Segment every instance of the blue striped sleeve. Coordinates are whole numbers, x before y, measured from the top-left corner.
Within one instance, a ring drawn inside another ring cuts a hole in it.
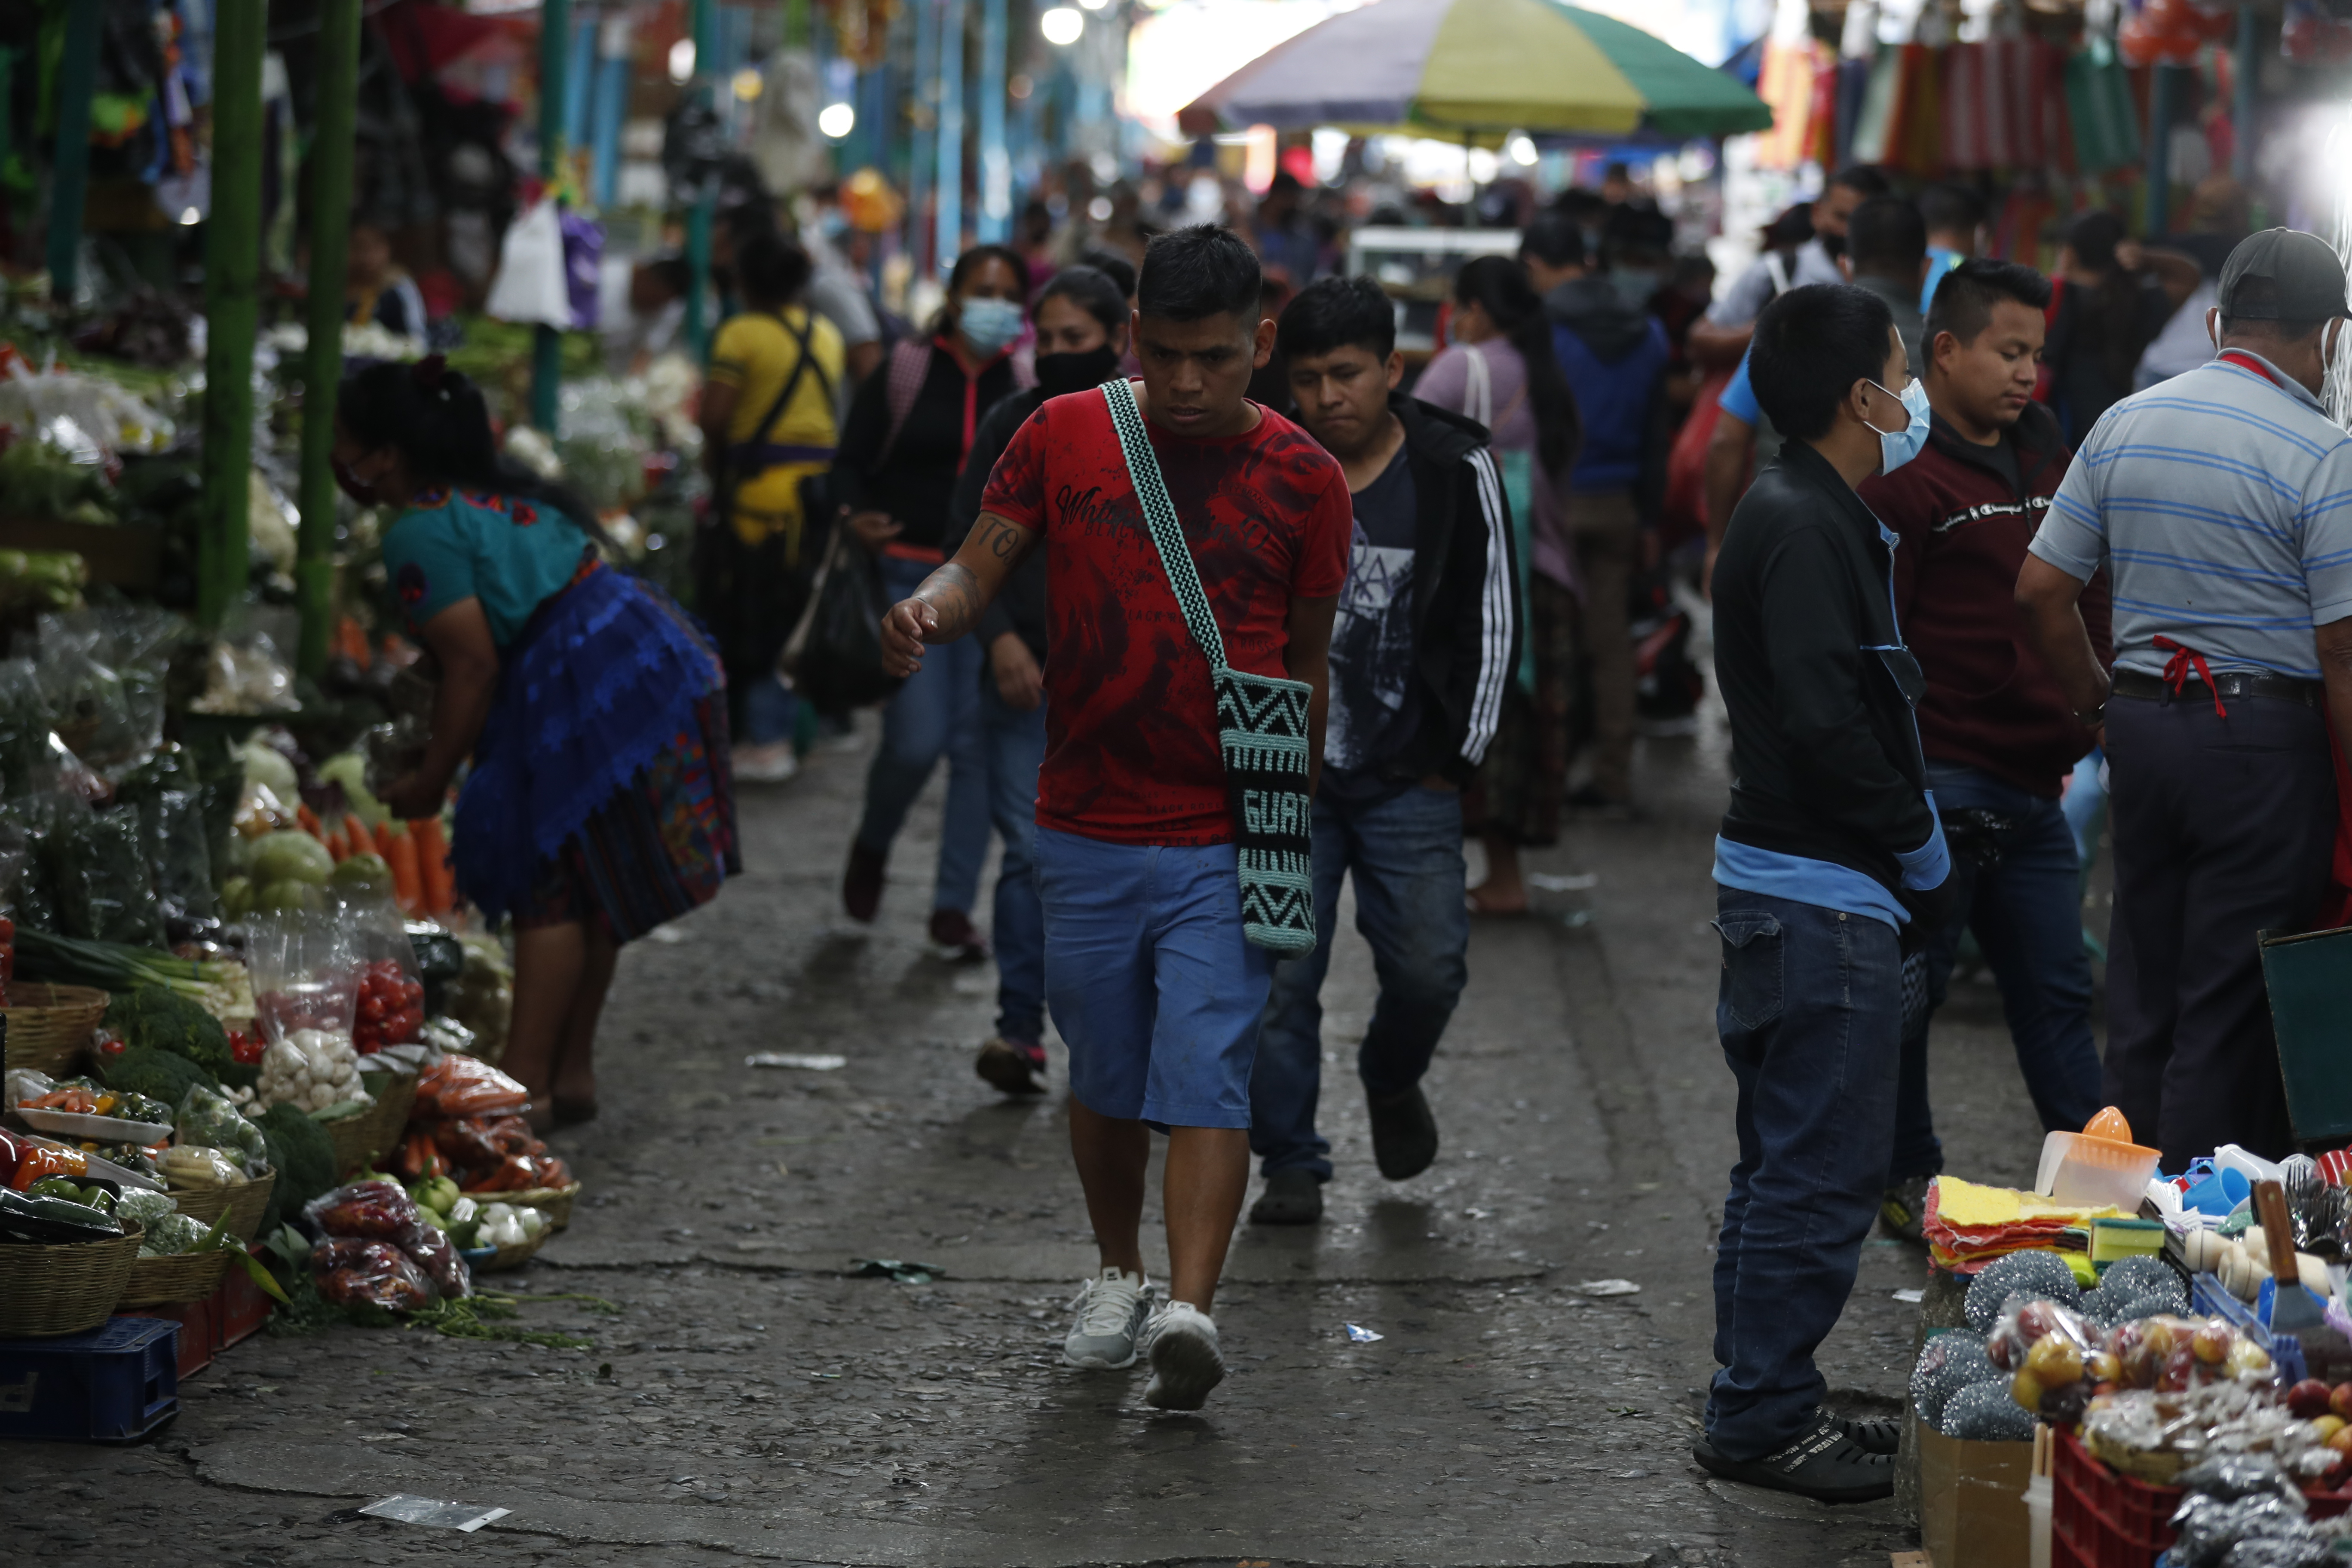
[[[2296,517],[2302,530],[2301,552],[2310,607],[2310,625],[2325,626],[2352,616],[2352,437],[2338,443],[2315,468],[2304,488],[2304,503]]]
[[[2095,574],[2107,544],[2100,511],[2099,485],[2089,460],[2072,463],[2029,549],[2033,554],[2079,580],[2086,582]]]

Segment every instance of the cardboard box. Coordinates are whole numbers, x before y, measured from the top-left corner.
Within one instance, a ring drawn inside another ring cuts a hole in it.
[[[1917,1428],[1920,1477],[1919,1511],[1922,1544],[1936,1568],[2031,1568],[2029,1521],[2024,1496],[2032,1474],[2033,1443],[1967,1441],[1946,1436],[1922,1424]]]

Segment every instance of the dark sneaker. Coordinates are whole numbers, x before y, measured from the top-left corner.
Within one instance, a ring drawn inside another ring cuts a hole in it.
[[[1304,1225],[1318,1222],[1323,1212],[1321,1184],[1310,1170],[1296,1169],[1278,1172],[1267,1177],[1262,1194],[1250,1210],[1249,1222],[1255,1225]]]
[[[1024,1095],[1045,1092],[1046,1059],[1043,1046],[1009,1041],[993,1036],[981,1047],[975,1066],[978,1075],[997,1089],[1008,1094]]]
[[[1924,1220],[1927,1190],[1933,1177],[1921,1176],[1906,1179],[1885,1190],[1880,1212],[1881,1221],[1891,1236],[1925,1247]]]
[[[935,955],[943,961],[955,963],[977,963],[989,958],[991,951],[986,941],[975,928],[965,911],[950,909],[934,909],[929,919],[929,932]]]
[[[1735,1460],[1717,1451],[1704,1436],[1693,1445],[1693,1458],[1710,1473],[1729,1480],[1791,1492],[1831,1504],[1871,1501],[1891,1497],[1894,1487],[1894,1457],[1869,1452],[1843,1431],[1837,1420],[1823,1416],[1812,1429],[1777,1453],[1754,1460]]]
[[[851,919],[861,923],[870,923],[877,914],[883,890],[886,856],[875,853],[853,840],[842,883],[842,899],[845,910]]]
[[[1391,1181],[1402,1181],[1424,1172],[1433,1161],[1440,1143],[1433,1116],[1420,1088],[1416,1086],[1399,1095],[1368,1100],[1376,1162],[1381,1173]]]
[[[1855,1418],[1857,1417],[1832,1417],[1844,1435],[1866,1452],[1873,1455],[1893,1456],[1898,1453],[1902,1423],[1898,1417]]]

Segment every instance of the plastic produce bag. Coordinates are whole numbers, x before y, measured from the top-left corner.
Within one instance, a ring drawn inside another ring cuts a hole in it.
[[[141,803],[138,809],[145,852],[158,902],[166,919],[210,920],[218,918],[218,900],[214,887],[207,832],[201,795],[192,790],[164,789]]]
[[[0,794],[14,797],[32,792],[49,760],[50,711],[30,659],[14,658],[0,661]]]
[[[164,946],[161,908],[155,897],[135,808],[96,812],[60,809],[44,853],[65,935],[152,947]]]
[[[39,617],[39,656],[34,670],[55,730],[76,754],[101,768],[131,763],[140,755],[141,735],[121,676],[98,658],[103,632],[96,619],[86,612],[68,615],[45,615]]]
[[[520,1112],[529,1102],[528,1090],[519,1081],[480,1059],[448,1055],[425,1068],[419,1080],[414,1113],[419,1119],[475,1117],[496,1112]]]
[[[547,325],[562,331],[574,325],[565,265],[562,223],[555,201],[542,198],[509,227],[502,241],[500,262],[484,307],[486,314],[505,321]]]
[[[295,912],[262,918],[252,922],[247,940],[247,962],[256,993],[257,1018],[267,1038],[275,1044],[299,1029],[351,1037],[362,967],[352,934],[341,917]]]
[[[320,1293],[330,1303],[342,1307],[368,1306],[396,1313],[415,1311],[429,1304],[432,1292],[425,1276],[407,1255],[389,1242],[351,1239],[329,1239],[313,1249],[310,1261]]]
[[[241,1160],[248,1175],[257,1176],[268,1164],[267,1141],[261,1129],[243,1115],[235,1102],[218,1091],[200,1083],[190,1087],[177,1107],[175,1134],[178,1143],[205,1146],[231,1153]]]
[[[470,1293],[470,1276],[443,1232],[425,1219],[412,1198],[394,1183],[378,1180],[353,1184],[312,1200],[304,1209],[304,1216],[327,1237],[386,1242],[408,1254],[446,1297],[461,1297]]]
[[[392,900],[374,890],[355,890],[340,910],[341,921],[349,932],[361,966],[354,1012],[353,1042],[361,1055],[372,1055],[387,1046],[416,1040],[424,1022],[425,987],[404,917]]]

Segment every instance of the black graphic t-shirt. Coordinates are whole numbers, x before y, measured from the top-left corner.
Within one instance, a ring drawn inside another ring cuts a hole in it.
[[[1416,489],[1402,447],[1387,468],[1351,499],[1353,514],[1348,577],[1340,594],[1331,640],[1331,692],[1325,742],[1325,788],[1351,800],[1378,800],[1403,786],[1380,777],[1381,765],[1409,747],[1419,720],[1411,610],[1415,566]]]

